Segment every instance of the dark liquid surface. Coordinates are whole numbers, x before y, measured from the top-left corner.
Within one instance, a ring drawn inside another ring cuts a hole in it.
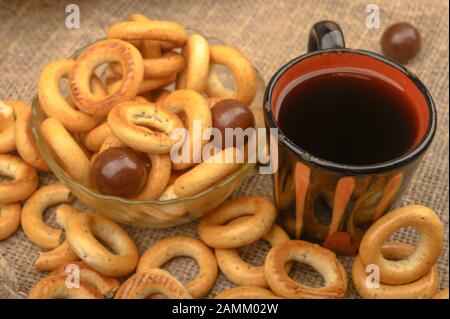
[[[278,124],[282,132],[293,142],[298,146],[309,153],[320,158],[342,164],[365,165],[380,163],[394,159],[406,153],[415,143],[417,131],[417,118],[405,95],[396,87],[380,79],[363,74],[342,72],[332,72],[315,76],[299,83],[290,90],[282,100],[278,117]]]

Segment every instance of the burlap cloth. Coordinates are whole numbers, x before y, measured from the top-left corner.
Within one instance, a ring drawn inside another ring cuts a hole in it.
[[[449,104],[448,85],[448,0],[422,1],[376,1],[381,10],[381,29],[369,29],[365,27],[367,1],[263,1],[207,1],[81,1],[61,2],[60,1],[0,1],[0,98],[22,99],[30,101],[35,93],[38,76],[45,64],[54,59],[68,57],[77,49],[104,36],[107,25],[126,18],[130,13],[141,12],[153,18],[173,20],[207,35],[215,36],[232,45],[240,48],[254,63],[266,81],[283,63],[305,52],[308,32],[313,23],[322,19],[336,20],[343,29],[348,47],[380,51],[379,40],[384,29],[392,23],[406,20],[420,29],[423,41],[420,54],[407,66],[418,75],[430,90],[438,110],[438,129],[434,140],[412,182],[398,205],[420,203],[431,207],[440,215],[445,227],[446,236],[444,250],[437,266],[441,276],[441,288],[448,287],[448,154],[448,108]],[[39,249],[26,238],[22,231],[18,231],[13,237],[0,243],[0,254],[15,272],[3,277],[15,291],[27,292],[45,274],[37,271],[32,266]],[[157,240],[174,235],[186,235],[197,236],[197,222],[171,229],[149,230],[127,228],[139,246],[141,253]],[[246,180],[233,196],[256,194],[272,197],[271,177],[253,175]],[[165,267],[183,281],[193,277],[197,271],[195,261],[185,258],[178,258]],[[66,29],[64,22],[66,17],[65,6],[71,2],[77,2],[81,11],[81,29]],[[266,244],[260,242],[242,250],[243,257],[252,263],[261,264],[268,248]],[[308,268],[297,266],[292,276],[304,283],[315,285],[320,284],[321,278]],[[417,233],[409,228],[395,234],[396,239],[407,242],[414,242],[417,238]],[[209,296],[213,296],[222,290],[234,286],[221,274]],[[14,297],[15,293],[0,287],[0,297]],[[349,274],[352,258],[341,258]],[[356,291],[350,286],[349,297],[357,297]]]

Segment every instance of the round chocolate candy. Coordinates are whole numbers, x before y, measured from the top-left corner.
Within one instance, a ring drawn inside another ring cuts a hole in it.
[[[212,108],[213,127],[219,129],[222,135],[222,142],[225,142],[225,129],[230,128],[234,129],[236,128],[240,128],[244,130],[251,127],[255,127],[255,119],[253,114],[249,107],[240,101],[235,99],[226,99],[216,103]],[[233,145],[235,145],[235,141],[233,138]]]
[[[397,23],[393,25],[386,29],[382,37],[381,41],[382,49],[385,55],[400,63],[405,63],[412,58],[416,56],[420,48],[421,42],[420,34],[416,28],[410,24],[405,22]]]
[[[91,167],[91,177],[93,182],[99,191],[104,194],[122,197],[127,197],[139,194],[145,185],[147,178],[147,174],[146,165],[143,159],[131,149],[115,147],[117,148],[110,148],[100,153],[95,160]]]

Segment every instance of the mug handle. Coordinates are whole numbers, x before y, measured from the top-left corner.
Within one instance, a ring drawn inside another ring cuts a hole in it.
[[[336,49],[345,48],[345,44],[344,37],[343,33],[339,25],[335,22],[328,20],[324,20],[316,23],[312,27],[309,35],[308,46],[308,52],[320,50],[331,49]]]

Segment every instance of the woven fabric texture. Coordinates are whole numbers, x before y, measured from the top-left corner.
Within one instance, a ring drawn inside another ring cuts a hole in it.
[[[103,37],[108,25],[126,19],[131,13],[140,12],[154,19],[172,20],[209,36],[213,36],[241,49],[259,70],[266,81],[282,64],[299,55],[305,53],[309,29],[317,20],[328,19],[338,22],[343,29],[348,47],[380,52],[380,39],[383,31],[392,23],[403,21],[410,22],[418,28],[422,37],[422,47],[419,55],[407,65],[428,87],[435,101],[438,112],[438,127],[433,144],[427,152],[411,183],[397,205],[417,203],[429,206],[439,214],[445,226],[445,245],[437,266],[441,277],[441,288],[448,287],[448,240],[449,130],[449,81],[448,4],[447,0],[405,1],[379,0],[381,24],[379,29],[367,29],[365,22],[367,1],[305,1],[292,0],[278,1],[251,0],[227,1],[191,0],[132,1],[121,0],[115,1],[6,1],[0,1],[0,99],[20,99],[31,101],[36,92],[38,76],[43,67],[51,60],[68,57],[79,48]],[[35,270],[32,266],[40,249],[29,241],[20,229],[15,235],[8,239],[0,242],[0,297],[14,297],[18,291],[27,293],[32,286],[46,274]],[[156,240],[176,235],[188,235],[197,237],[197,221],[177,228],[158,230],[147,230],[125,227],[136,241],[142,254]],[[232,197],[257,194],[272,198],[272,182],[270,176],[259,176],[255,173],[247,178]],[[176,258],[164,267],[184,282],[196,275],[197,267],[193,260],[186,258]],[[243,258],[253,264],[262,264],[269,246],[261,241],[241,250]],[[66,5],[75,2],[80,6],[81,24],[80,29],[69,29],[65,27]],[[309,268],[296,266],[292,276],[303,283],[320,286],[321,277]],[[404,229],[394,235],[396,240],[412,243],[418,239],[418,233],[412,229]],[[233,286],[221,273],[208,297]],[[341,258],[349,274],[353,258]],[[45,215],[49,222],[54,224],[54,217],[52,211]],[[348,294],[349,298],[358,297],[352,285]],[[15,291],[2,288],[8,280]],[[41,176],[44,183],[51,181],[52,176]],[[10,272],[1,272],[2,268],[9,268]]]

